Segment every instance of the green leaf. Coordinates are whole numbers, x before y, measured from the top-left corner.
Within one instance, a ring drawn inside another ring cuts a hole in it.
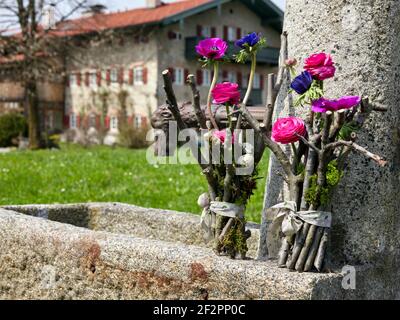
[[[345,140],[349,140],[350,137],[352,132],[356,132],[359,128],[357,124],[353,121],[352,122],[344,124],[338,134],[339,138]]]
[[[294,105],[295,107],[300,106],[307,104],[311,105],[312,101],[317,100],[322,97],[324,96],[324,92],[322,84],[322,82],[317,80],[314,80],[311,85],[308,91],[301,95],[295,100]]]

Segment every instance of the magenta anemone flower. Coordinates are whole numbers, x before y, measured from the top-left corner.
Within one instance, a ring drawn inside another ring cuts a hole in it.
[[[198,54],[207,59],[214,60],[218,60],[222,58],[225,54],[228,47],[227,43],[221,39],[219,38],[206,38],[208,39],[201,40],[196,47],[196,50]]]
[[[328,111],[332,111],[332,112],[344,109],[350,109],[358,105],[361,101],[361,97],[357,96],[344,96],[340,98],[335,100],[331,100],[323,98],[321,98],[312,102],[312,111],[318,113],[325,113]]]

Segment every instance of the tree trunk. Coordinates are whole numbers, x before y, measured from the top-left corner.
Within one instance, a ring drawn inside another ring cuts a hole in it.
[[[119,117],[119,124],[120,128],[126,129],[128,126],[127,106],[127,104],[128,92],[124,90],[121,89],[119,93],[118,94],[118,98],[121,110]]]
[[[37,87],[35,81],[27,81],[26,86],[26,99],[28,114],[29,138],[29,149],[34,150],[41,148],[41,133],[40,126],[39,105]]]
[[[391,0],[376,0],[372,1],[358,0],[350,1],[332,0],[307,1],[303,0],[287,0],[284,29],[288,34],[288,55],[300,61],[297,72],[301,71],[305,57],[312,53],[323,51],[332,54],[337,68],[336,77],[325,82],[328,98],[337,98],[343,95],[358,95],[369,96],[373,102],[380,102],[390,110],[386,113],[374,113],[368,122],[358,134],[360,144],[385,157],[390,163],[384,168],[378,167],[372,162],[355,153],[350,156],[344,177],[332,198],[333,227],[329,249],[333,262],[356,265],[368,262],[383,267],[384,272],[374,279],[382,283],[383,279],[389,280],[385,289],[389,297],[400,288],[400,274],[395,262],[400,260],[400,221],[399,217],[400,203],[400,110],[398,103],[400,96],[400,2]],[[281,179],[274,171],[270,171],[267,192],[275,197],[266,196],[266,209],[278,202],[277,196],[281,191]],[[277,114],[296,114],[304,117],[309,107],[285,110],[283,100],[288,91],[288,81],[282,88],[276,107]],[[275,163],[272,156],[271,167]]]

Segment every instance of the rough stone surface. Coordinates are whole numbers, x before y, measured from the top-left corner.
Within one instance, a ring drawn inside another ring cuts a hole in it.
[[[200,228],[200,217],[196,215],[168,210],[141,208],[136,206],[118,203],[92,203],[88,204],[50,205],[9,206],[3,208],[26,214],[49,219],[58,222],[71,224],[80,227],[88,228],[95,231],[104,231],[134,236],[149,239],[154,239],[191,245],[206,246]],[[252,236],[248,241],[249,250],[248,257],[255,257],[258,245],[259,231],[259,226],[254,223],[248,223],[248,228],[252,231]]]
[[[333,299],[344,299],[350,292],[341,289],[341,274],[305,274],[291,273],[284,269],[278,269],[273,262],[231,260],[226,257],[218,257],[209,249],[204,247],[137,237],[129,234],[140,227],[134,227],[130,230],[122,228],[116,215],[127,216],[129,206],[92,204],[70,206],[69,212],[64,205],[59,208],[42,206],[15,208],[30,215],[0,209],[0,299]],[[90,230],[84,227],[101,228],[107,224],[116,233]],[[96,210],[104,210],[104,216],[93,220]],[[142,227],[146,226],[149,220],[142,219]],[[48,219],[60,220],[67,223],[54,222]],[[138,207],[131,207],[131,211],[135,211]],[[144,210],[148,215],[152,210]],[[166,212],[157,214],[161,217]]]
[[[288,0],[284,28],[288,33],[288,44],[289,56],[297,58],[302,68],[302,60],[312,52],[325,51],[333,55],[337,68],[337,77],[326,82],[327,96],[334,98],[347,94],[368,95],[373,101],[377,101],[390,108],[386,114],[376,113],[368,120],[365,127],[359,134],[359,143],[366,146],[372,151],[385,157],[390,162],[387,167],[383,168],[357,154],[352,154],[345,176],[333,197],[333,206],[332,211],[334,216],[331,248],[332,258],[338,265],[351,264],[363,264],[374,266],[371,281],[381,288],[383,297],[398,298],[400,290],[399,257],[400,231],[400,134],[399,129],[400,109],[398,108],[400,80],[400,2],[388,0],[365,1],[325,0],[318,1]],[[266,199],[266,207],[276,203],[278,194],[281,189],[279,177],[273,171],[268,188],[272,196]],[[302,114],[303,110],[285,110],[282,100],[278,100],[277,113],[291,113]]]

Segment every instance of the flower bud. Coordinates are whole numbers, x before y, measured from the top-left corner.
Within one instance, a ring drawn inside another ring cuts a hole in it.
[[[295,58],[289,58],[285,60],[285,65],[288,67],[292,67],[297,65],[297,59]]]

